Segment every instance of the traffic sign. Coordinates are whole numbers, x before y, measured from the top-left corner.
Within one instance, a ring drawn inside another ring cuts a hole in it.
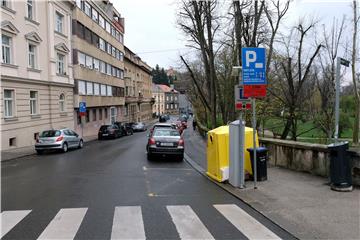
[[[244,90],[242,85],[238,85],[234,87],[235,91],[235,101],[240,101],[249,100],[248,98],[244,96]]]
[[[340,58],[340,64],[345,66],[348,67],[349,67],[350,63],[350,61],[346,60],[347,59]]]
[[[247,101],[245,102],[237,102],[235,105],[235,109],[238,110],[247,110],[251,109],[251,103]]]
[[[242,76],[243,84],[246,85],[255,85],[260,84],[262,85],[267,84],[266,79],[266,60],[265,56],[266,56],[265,48],[242,48]]]
[[[247,98],[254,97],[266,97],[266,85],[244,85],[244,97],[249,97]]]
[[[79,102],[79,112],[81,113],[82,112],[86,112],[86,102]]]

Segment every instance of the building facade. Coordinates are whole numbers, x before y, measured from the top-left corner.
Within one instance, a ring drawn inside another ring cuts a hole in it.
[[[152,94],[152,86],[151,67],[146,64],[141,58],[131,51],[129,48],[125,47],[125,97],[125,106],[126,104],[125,117],[126,121],[130,122],[134,122],[147,121],[152,119],[152,106],[154,102]]]
[[[74,81],[72,76],[73,66],[71,55],[71,16],[74,5],[71,1],[41,1],[29,0],[25,1],[3,0],[1,4],[1,35],[2,39],[1,82],[0,100],[1,104],[1,149],[6,150],[34,145],[39,133],[45,129],[74,128],[73,115],[73,91]]]
[[[164,114],[165,112],[165,93],[157,84],[153,84],[152,87],[152,92],[154,101],[153,110],[153,116],[157,116],[157,117]]]
[[[74,123],[76,132],[82,132],[83,136],[92,136],[97,134],[99,127],[103,124],[108,124],[118,121],[123,121],[125,113],[125,93],[124,70],[124,46],[123,42],[124,28],[124,20],[110,2],[106,0],[102,1],[88,1],[76,0],[76,6],[73,11],[72,18],[72,44],[73,54],[75,87],[74,92],[74,112],[75,116]],[[85,117],[80,117],[79,110],[79,102],[85,102],[87,110]]]
[[[164,107],[165,111],[164,111],[166,114],[175,115],[179,114],[179,92],[172,88],[166,85],[163,85],[159,84],[158,87],[164,92],[165,98]]]

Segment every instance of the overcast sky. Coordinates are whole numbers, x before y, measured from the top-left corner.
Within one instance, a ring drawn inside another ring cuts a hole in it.
[[[112,0],[116,8],[125,19],[125,45],[137,54],[151,66],[153,67],[157,64],[166,68],[178,65],[179,61],[179,54],[188,52],[185,46],[184,36],[176,26],[177,2],[173,0]],[[334,17],[341,19],[343,15],[347,15],[348,19],[352,17],[351,7],[351,0],[294,0],[287,15],[286,25],[290,26],[299,20],[300,17],[307,16],[314,16],[326,25],[330,25]],[[351,29],[349,25],[349,35]]]

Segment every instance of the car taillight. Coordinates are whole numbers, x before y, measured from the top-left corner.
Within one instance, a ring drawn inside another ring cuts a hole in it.
[[[63,136],[61,136],[57,138],[56,141],[56,142],[61,141],[64,139]]]
[[[178,146],[184,146],[184,140],[182,139],[180,139],[178,143]]]
[[[156,142],[154,138],[150,138],[149,141],[149,145],[155,145],[156,143]]]

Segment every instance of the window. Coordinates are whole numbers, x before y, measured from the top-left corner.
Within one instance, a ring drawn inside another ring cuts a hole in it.
[[[55,30],[58,32],[63,33],[63,17],[64,19],[63,15],[59,14],[61,13],[56,12],[55,16],[56,20],[55,25]]]
[[[4,92],[4,113],[5,117],[13,117],[14,115],[14,90],[9,90],[5,89]]]
[[[109,22],[105,20],[105,28],[108,33],[111,33],[111,26]]]
[[[106,92],[106,85],[101,84],[101,94],[100,92],[101,96],[106,96],[107,95]]]
[[[16,146],[16,137],[12,137],[14,138],[9,138],[9,146]]]
[[[60,94],[59,99],[59,108],[60,112],[65,112],[65,96],[62,92],[62,94]]]
[[[94,83],[94,95],[99,96],[100,94],[100,85],[98,83]]]
[[[124,71],[120,69],[119,71],[120,73],[120,78],[123,79],[124,77]]]
[[[79,0],[76,0],[76,3],[77,7],[81,8],[81,2],[83,1]]]
[[[112,53],[112,48],[111,44],[107,43],[107,53],[110,54]]]
[[[67,74],[64,71],[64,60],[65,56],[62,54],[57,53],[57,73],[62,75]]]
[[[101,107],[99,110],[99,120],[102,120],[103,116],[103,113]]]
[[[112,87],[111,86],[107,86],[107,96],[112,96]]]
[[[179,108],[178,107],[176,103],[175,105],[175,109]]]
[[[38,100],[38,92],[36,91],[30,91],[30,114],[33,115],[37,114],[38,112],[37,106]]]
[[[92,32],[91,36],[92,34],[92,44],[98,48],[99,48],[99,36],[96,34]]]
[[[85,61],[86,55],[83,53],[79,52],[78,57],[79,62],[80,66],[85,66]]]
[[[123,43],[123,36],[120,32],[120,43]]]
[[[93,58],[90,56],[86,55],[86,67],[90,68],[91,70],[93,67]]]
[[[177,101],[177,96],[173,97],[175,98],[175,101]]]
[[[86,122],[89,122],[90,121],[89,110],[86,110]]]
[[[171,103],[170,108],[173,109],[173,104],[172,105]]]
[[[107,64],[107,70],[106,71],[107,75],[111,75],[111,67],[113,67],[109,64]]]
[[[34,8],[33,4],[34,4],[33,0],[27,0],[27,18],[32,19],[33,19],[34,15]]]
[[[122,61],[123,61],[124,54],[121,52],[120,51],[120,55],[119,60]]]
[[[2,62],[4,63],[11,64],[11,38],[5,35],[2,35]]]
[[[114,47],[112,47],[112,56],[115,57],[116,57],[116,48]]]
[[[90,18],[91,16],[91,7],[89,3],[85,2],[84,3],[84,10],[85,14],[89,16]]]
[[[36,51],[36,46],[32,44],[29,44],[28,47],[28,66],[31,68],[36,68],[36,64],[35,60],[36,58],[36,54],[35,49]]]
[[[106,73],[106,63],[102,61],[100,61],[100,72],[102,73]]]
[[[93,60],[93,68],[97,71],[99,71],[99,60],[95,58]]]
[[[78,94],[80,95],[84,95],[86,94],[86,90],[85,83],[84,81],[78,81]]]
[[[93,83],[91,82],[86,82],[86,95],[93,95]]]
[[[91,30],[85,27],[84,26],[85,35],[85,39],[88,43],[92,44],[92,37],[91,36],[92,34]]]
[[[169,96],[166,96],[166,101],[169,101]]]
[[[112,66],[112,76],[116,77],[117,73],[117,68]]]
[[[114,38],[116,36],[116,32],[114,27],[112,25],[111,28],[111,34]]]
[[[9,4],[9,0],[1,0],[1,6],[4,7],[10,8]]]
[[[103,17],[99,14],[98,18],[99,22],[99,25],[103,28],[105,29],[105,21]]]
[[[92,19],[96,22],[98,22],[98,11],[97,13],[96,9],[93,8],[92,11]]]
[[[169,109],[169,104],[166,104],[166,109]]]
[[[104,110],[105,119],[109,118],[108,117],[108,109],[106,107]]]
[[[96,121],[97,118],[96,113],[96,109],[92,109],[92,118],[93,116],[92,120],[95,121]]]
[[[104,51],[106,51],[105,46],[105,41],[101,38],[99,38],[99,48]]]

